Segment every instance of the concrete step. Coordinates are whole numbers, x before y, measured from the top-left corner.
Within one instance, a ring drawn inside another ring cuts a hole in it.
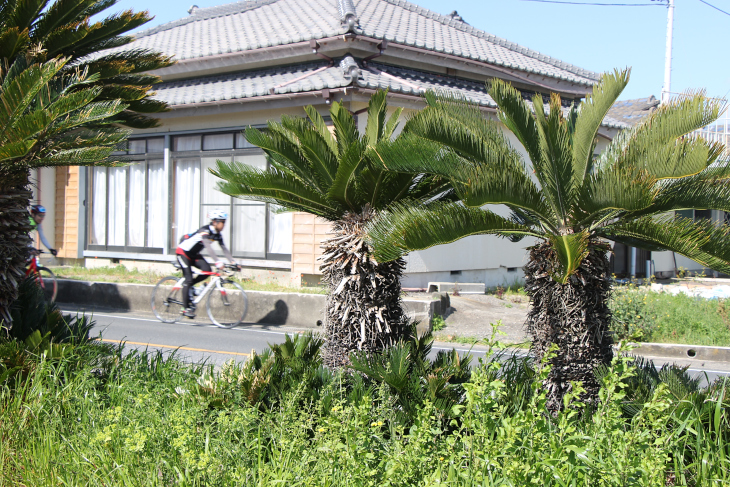
[[[428,282],[428,292],[431,293],[435,292],[440,293],[455,293],[457,289],[459,294],[485,294],[486,290],[486,287],[484,283],[468,283],[446,282]]]

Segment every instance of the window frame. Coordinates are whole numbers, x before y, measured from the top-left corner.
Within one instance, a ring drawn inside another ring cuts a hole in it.
[[[259,203],[265,207],[264,226],[264,252],[245,252],[234,250],[238,247],[234,229],[229,226],[230,238],[226,243],[233,256],[242,259],[266,261],[291,261],[293,253],[284,254],[269,252],[270,222],[272,211],[270,203],[241,200],[231,197],[226,205],[204,203],[203,194],[203,158],[215,158],[232,160],[236,156],[265,155],[263,150],[247,143],[244,138],[238,136],[242,130],[215,130],[188,131],[169,134],[168,144],[164,146],[162,152],[128,154],[130,143],[128,141],[114,154],[125,155],[131,163],[144,164],[145,170],[145,212],[143,238],[144,243],[148,243],[149,207],[149,161],[169,160],[167,176],[168,248],[160,247],[141,247],[129,245],[129,200],[131,179],[129,167],[125,168],[126,178],[124,219],[125,223],[125,245],[108,245],[109,239],[109,168],[105,169],[106,185],[105,245],[93,244],[89,243],[93,222],[94,172],[90,170],[86,184],[89,203],[87,207],[85,250],[138,254],[174,254],[178,243],[175,238],[176,214],[175,200],[176,196],[176,161],[185,158],[198,159],[200,165],[199,206],[201,226],[205,224],[206,207],[227,208],[229,215],[228,226],[232,222],[235,207]],[[204,136],[231,134],[233,139],[233,149],[204,149]],[[176,138],[196,136],[200,138],[200,150],[174,151]],[[130,137],[129,141],[145,140],[145,151],[150,148],[148,140],[162,138],[159,134],[150,134],[144,136]],[[266,168],[271,166],[267,159]],[[265,130],[265,125],[257,128]]]

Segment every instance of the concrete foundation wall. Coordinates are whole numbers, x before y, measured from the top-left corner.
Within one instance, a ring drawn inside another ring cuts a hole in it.
[[[249,309],[244,322],[304,328],[320,329],[324,314],[326,296],[321,294],[285,293],[254,291],[247,291]],[[67,280],[59,279],[57,302],[75,306],[91,312],[97,309],[111,309],[134,312],[151,312],[151,299],[154,285],[107,283]],[[449,305],[447,296],[430,295],[421,300],[411,299],[402,302],[409,317],[420,322],[418,331],[422,332],[430,327],[431,320],[435,314],[442,315]],[[200,318],[206,317],[203,303],[198,312]]]

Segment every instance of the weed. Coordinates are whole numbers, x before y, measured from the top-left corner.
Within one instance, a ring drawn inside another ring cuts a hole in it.
[[[438,331],[442,330],[446,327],[446,323],[444,318],[442,316],[438,315],[434,315],[431,322],[432,330],[434,331]]]

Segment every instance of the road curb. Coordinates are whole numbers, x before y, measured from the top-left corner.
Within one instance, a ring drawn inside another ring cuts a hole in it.
[[[678,359],[723,362],[730,362],[730,347],[723,347],[703,346],[684,344],[646,343],[631,343],[635,348],[629,353],[638,355],[654,357],[662,357]]]
[[[246,290],[249,300],[249,306],[245,321],[251,323],[259,323],[271,325],[278,325],[308,329],[321,329],[321,324],[324,317],[325,300],[326,296],[322,294],[290,293]],[[112,309],[136,312],[151,312],[151,298],[154,285],[70,280],[66,279],[58,279],[57,303],[73,306],[92,311],[96,309]],[[410,318],[419,322],[419,333],[425,332],[430,326],[433,316],[443,314],[449,305],[448,296],[434,294],[423,300],[409,299],[403,300],[404,307]]]

